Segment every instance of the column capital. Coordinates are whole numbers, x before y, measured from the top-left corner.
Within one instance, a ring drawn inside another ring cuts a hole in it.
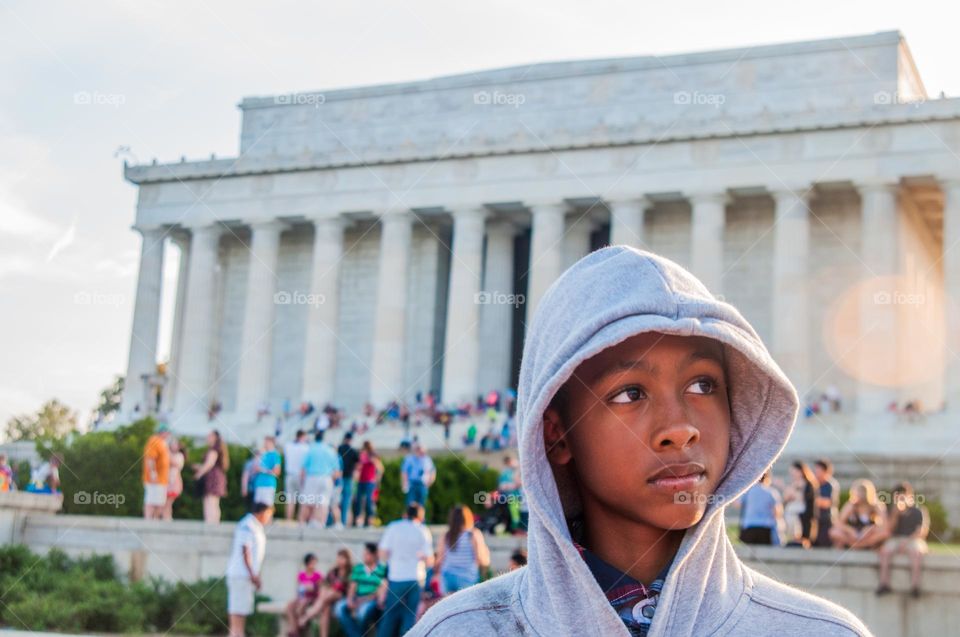
[[[335,215],[317,214],[317,215],[306,216],[306,220],[316,228],[322,226],[326,228],[335,229],[346,228],[351,222],[344,216],[339,214]]]
[[[873,179],[867,179],[854,182],[854,185],[860,194],[876,192],[889,192],[895,194],[898,192],[900,185],[898,180],[882,179],[877,178]]]
[[[652,207],[654,202],[646,195],[639,195],[637,196],[628,196],[604,197],[603,201],[607,208],[634,208],[642,211]]]
[[[447,208],[450,215],[455,219],[475,219],[484,220],[490,216],[490,210],[482,204],[474,204],[476,205],[453,206]]]
[[[206,236],[219,236],[225,230],[222,224],[218,222],[207,223],[201,222],[195,223],[183,224],[184,229],[190,232],[191,235],[195,237],[203,235]]]
[[[775,204],[775,210],[779,211],[783,208],[791,208],[797,203],[803,204],[805,210],[808,210],[815,191],[811,186],[800,186],[794,187],[781,185],[777,187],[769,187],[768,192]]]
[[[392,210],[388,210],[380,213],[377,216],[378,221],[382,224],[406,222],[411,224],[416,217],[416,215],[412,210],[406,209],[396,209]]]
[[[542,213],[548,213],[552,214],[563,215],[570,211],[571,207],[563,200],[555,200],[551,201],[541,201],[527,202],[524,204],[533,214]]]
[[[717,204],[727,205],[731,202],[731,198],[726,190],[697,190],[684,193],[685,197],[690,201],[691,205],[712,203]]]
[[[144,239],[151,238],[155,240],[161,238],[169,232],[171,227],[163,225],[140,224],[132,226],[132,229],[140,234]]]
[[[254,233],[259,232],[274,232],[279,234],[290,227],[289,223],[276,219],[267,219],[265,220],[257,220],[248,222],[247,224]]]

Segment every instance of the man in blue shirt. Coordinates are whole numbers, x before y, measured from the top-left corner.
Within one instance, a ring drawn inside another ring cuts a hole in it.
[[[275,446],[275,438],[267,435],[264,439],[264,449],[258,461],[253,467],[254,475],[253,483],[254,503],[262,503],[274,507],[278,479],[281,469],[281,457]]]
[[[310,446],[304,459],[301,482],[304,486],[300,498],[300,524],[323,525],[327,519],[334,488],[334,480],[340,476],[342,469],[340,458],[332,447],[323,441],[323,432],[318,432],[315,436],[315,440]]]
[[[780,494],[771,485],[771,476],[768,470],[744,495],[741,503],[740,538],[744,543],[751,544],[780,545],[778,529],[779,522],[782,518],[782,500]]]
[[[401,487],[405,497],[405,506],[409,506],[415,502],[426,506],[429,488],[436,479],[436,470],[431,458],[427,455],[422,445],[418,442],[413,445],[413,452],[406,456],[401,467]]]

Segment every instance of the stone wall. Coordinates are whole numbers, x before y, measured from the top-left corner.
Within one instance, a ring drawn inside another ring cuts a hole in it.
[[[53,515],[50,511],[60,507],[55,498],[25,494],[0,494],[0,543],[24,543],[37,553],[57,547],[72,555],[97,553],[113,555],[120,571],[133,578],[156,576],[171,580],[193,581],[223,575],[235,525],[230,523],[213,526],[194,521],[155,522],[134,518]],[[878,637],[910,637],[935,634],[947,635],[960,623],[960,556],[952,553],[930,555],[926,558],[922,599],[914,600],[904,593],[910,586],[905,557],[896,558],[893,574],[894,593],[879,599],[873,594],[878,580],[875,552],[808,551],[762,547],[736,547],[746,564],[765,574],[843,605],[863,620]],[[281,601],[295,594],[294,578],[304,553],[316,552],[324,569],[333,562],[335,551],[346,545],[359,558],[364,542],[377,542],[380,530],[350,530],[336,532],[274,524],[268,530],[267,558],[263,573],[265,593]],[[494,570],[505,570],[511,553],[524,544],[523,539],[508,537],[489,538]],[[433,528],[435,539],[443,528]]]

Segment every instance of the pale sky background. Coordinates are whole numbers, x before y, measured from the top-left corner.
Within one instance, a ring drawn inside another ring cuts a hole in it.
[[[136,189],[122,179],[122,156],[139,162],[234,156],[238,149],[240,114],[236,106],[242,97],[401,81],[542,61],[677,53],[900,30],[906,37],[929,94],[960,95],[960,42],[956,27],[960,8],[942,0],[884,1],[842,0],[783,3],[754,0],[735,1],[605,2],[600,0],[453,3],[448,1],[368,2],[193,0],[181,2],[134,1],[0,0],[0,423],[12,414],[36,410],[47,399],[57,397],[87,417],[100,391],[125,370],[140,240],[130,228],[134,218]],[[119,104],[75,104],[74,94],[81,91],[118,96]],[[175,276],[176,259],[167,259],[168,276]],[[161,352],[167,352],[169,338],[161,339]]]

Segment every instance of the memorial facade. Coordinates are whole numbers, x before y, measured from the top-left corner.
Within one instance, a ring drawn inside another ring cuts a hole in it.
[[[143,238],[123,414],[142,404],[157,363],[164,243],[173,242],[182,250],[170,355],[161,406],[182,431],[203,431],[211,403],[222,405],[220,417],[238,426],[254,422],[258,408],[307,401],[358,410],[367,400],[378,406],[434,389],[450,404],[514,384],[526,322],[549,285],[577,258],[606,244],[628,244],[660,253],[689,267],[713,291],[741,309],[803,395],[831,387],[857,415],[881,413],[893,402],[915,401],[931,407],[960,405],[956,303],[960,286],[960,99],[929,99],[902,35],[891,33],[682,55],[552,63],[479,72],[408,83],[243,99],[240,151],[237,157],[126,166],[125,177],[140,189],[134,226]]]

